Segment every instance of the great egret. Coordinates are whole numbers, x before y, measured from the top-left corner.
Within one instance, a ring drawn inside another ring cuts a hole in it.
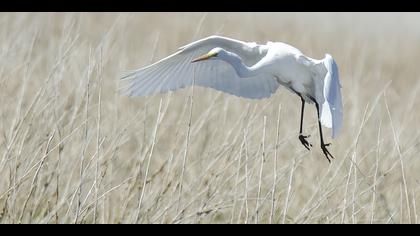
[[[253,43],[248,43],[237,40],[219,36],[210,36],[179,48],[179,51],[151,65],[128,73],[121,78],[123,83],[121,88],[127,96],[145,96],[180,89],[193,84],[204,87],[208,87],[241,97],[253,99],[260,99],[270,97],[277,89],[281,85],[299,96],[301,100],[301,115],[299,135],[299,140],[308,151],[312,145],[306,140],[309,136],[303,135],[303,118],[305,102],[315,104],[317,111],[321,148],[328,161],[333,157],[327,148],[328,144],[324,143],[321,124],[326,127],[332,128],[332,138],[336,138],[341,128],[343,115],[342,110],[342,104],[338,68],[333,58],[328,54],[321,60],[313,59],[304,55],[296,48],[282,42],[267,42],[266,46]],[[192,62],[201,62],[192,64]]]

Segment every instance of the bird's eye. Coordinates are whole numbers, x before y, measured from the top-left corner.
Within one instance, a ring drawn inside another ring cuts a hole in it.
[[[218,53],[214,53],[213,56],[213,57],[217,57],[218,55]]]

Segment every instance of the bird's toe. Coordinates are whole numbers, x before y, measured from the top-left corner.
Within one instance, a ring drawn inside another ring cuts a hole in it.
[[[321,148],[325,156],[329,162],[331,162],[330,158],[334,159],[334,157],[329,151],[326,147],[330,145],[331,144],[323,144],[322,143]]]
[[[310,137],[310,135],[305,136],[301,134],[300,136],[299,134],[299,139],[302,144],[306,149],[310,150],[310,147],[312,147],[312,144],[311,144],[305,139]]]

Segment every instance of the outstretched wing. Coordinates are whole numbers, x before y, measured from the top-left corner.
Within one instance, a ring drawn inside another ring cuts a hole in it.
[[[323,64],[327,70],[325,77],[324,82],[323,92],[325,100],[322,106],[322,110],[320,119],[322,124],[328,127],[332,128],[332,138],[337,137],[342,126],[343,115],[342,102],[341,89],[341,85],[339,79],[339,74],[337,65],[332,57],[327,53],[326,56],[323,60]]]
[[[215,47],[220,47],[236,54],[242,58],[244,63],[250,66],[262,59],[265,55],[267,50],[264,46],[258,45],[255,43],[247,43],[236,40],[218,36],[212,36],[197,41],[180,48],[179,51],[151,65],[128,73],[122,77],[120,88],[124,94],[131,96],[146,96],[154,94],[177,90],[194,84],[199,86],[211,88],[241,97],[256,99],[266,98],[276,91],[279,85],[271,76],[262,74],[257,76],[246,78],[240,78],[230,64],[220,60],[210,60],[199,63],[189,63],[195,58],[208,52]]]

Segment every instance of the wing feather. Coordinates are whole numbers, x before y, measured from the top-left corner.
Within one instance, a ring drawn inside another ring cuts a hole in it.
[[[126,94],[132,96],[145,96],[177,90],[192,85],[194,77],[196,85],[211,88],[241,97],[257,99],[268,97],[277,90],[279,85],[271,76],[263,74],[248,78],[240,78],[231,65],[223,61],[217,60],[211,60],[200,63],[189,63],[196,57],[204,54],[216,47],[221,47],[240,56],[248,66],[255,64],[265,56],[267,48],[263,45],[258,45],[254,43],[247,43],[236,40],[218,36],[212,36],[181,47],[179,51],[157,62],[145,67],[125,74],[121,79],[120,89]]]
[[[321,122],[328,127],[332,128],[332,138],[336,138],[340,131],[342,126],[343,112],[342,105],[341,86],[339,78],[338,68],[333,58],[328,54],[327,54],[324,60],[324,64],[328,72],[327,73],[324,80],[324,87],[323,91],[325,100],[324,104],[322,106],[321,118]]]
[[[328,128],[332,128],[332,138],[337,138],[342,126],[343,114],[341,90],[341,86],[339,78],[338,66],[330,54],[326,54],[324,59],[320,60],[313,59],[302,55],[297,55],[297,61],[302,64],[312,69],[313,73],[317,75],[323,79],[321,86],[315,88],[315,98],[321,107],[319,117],[322,125]],[[317,88],[319,88],[319,93],[317,89]]]

